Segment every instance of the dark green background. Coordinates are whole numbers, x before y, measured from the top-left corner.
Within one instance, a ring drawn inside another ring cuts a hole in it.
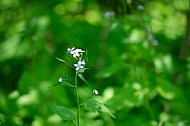
[[[105,114],[99,115],[96,113],[89,112],[86,108],[82,108],[81,117],[81,126],[190,126],[190,59],[188,50],[190,41],[190,13],[188,0],[82,0],[0,0],[0,106],[0,125],[11,126],[69,126],[73,124],[68,121],[64,121],[58,116],[48,107],[47,103],[50,102],[74,109],[76,106],[75,96],[73,90],[67,87],[59,86],[51,88],[48,87],[58,82],[58,77],[63,76],[73,81],[74,70],[56,60],[55,57],[64,58],[68,47],[76,47],[88,51],[88,61],[86,65],[89,69],[85,71],[84,75],[85,79],[89,82],[92,88],[96,88],[99,92],[95,99],[102,101],[111,111],[115,115],[115,119]],[[84,99],[88,90],[87,85],[80,80],[79,85],[80,99]],[[105,17],[105,12],[113,12],[111,17]],[[140,4],[144,9],[138,9]]]

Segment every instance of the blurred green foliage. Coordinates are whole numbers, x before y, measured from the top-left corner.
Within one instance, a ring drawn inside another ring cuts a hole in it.
[[[76,46],[83,49],[87,49],[88,55],[88,61],[87,65],[90,69],[85,72],[84,76],[89,83],[99,90],[100,95],[95,98],[102,101],[112,112],[116,118],[111,117],[103,114],[92,113],[83,108],[81,113],[81,126],[123,126],[127,125],[132,126],[186,126],[190,125],[190,56],[183,59],[179,58],[180,53],[184,51],[187,55],[190,53],[180,49],[184,42],[189,40],[185,40],[185,36],[190,29],[188,29],[188,21],[189,4],[189,0],[156,0],[152,1],[142,0],[107,0],[103,1],[99,0],[56,0],[42,1],[34,0],[30,1],[20,0],[1,0],[0,3],[0,101],[0,125],[11,126],[31,126],[57,125],[72,126],[72,122],[61,120],[48,106],[48,102],[52,102],[72,108],[76,107],[76,102],[73,98],[74,94],[72,90],[66,87],[57,87],[49,88],[51,85],[56,84],[60,76],[68,77],[73,80],[72,75],[74,72],[56,60],[55,57],[64,57],[65,51],[68,47]],[[87,89],[85,84],[81,80],[80,87],[80,98],[83,99],[86,95]]]

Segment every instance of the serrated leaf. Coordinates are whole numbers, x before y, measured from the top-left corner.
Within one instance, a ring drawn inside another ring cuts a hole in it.
[[[83,76],[82,73],[78,73],[78,77],[84,81],[84,82],[88,84],[88,83]]]
[[[54,57],[61,62],[65,63],[65,61],[64,60],[57,57]]]
[[[91,99],[89,100],[88,100],[86,104],[89,109],[94,112],[98,112],[100,114],[105,113],[109,115],[114,118],[116,117],[110,112],[110,111],[104,104],[92,99]]]
[[[72,120],[76,118],[76,114],[71,110],[68,108],[62,106],[58,106],[54,104],[49,104],[50,108],[64,120]]]

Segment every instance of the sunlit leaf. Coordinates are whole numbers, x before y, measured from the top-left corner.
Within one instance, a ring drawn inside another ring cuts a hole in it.
[[[76,114],[70,109],[62,106],[58,106],[54,104],[49,104],[50,108],[64,120],[72,120],[76,118]]]
[[[98,112],[100,114],[105,113],[113,117],[114,119],[115,117],[110,111],[104,104],[92,99],[89,99],[86,104],[89,109],[90,110],[94,112]]]
[[[156,89],[159,94],[164,98],[169,100],[173,99],[176,95],[176,91],[175,87],[171,84],[171,82],[163,78],[159,77],[157,77],[156,80],[158,84],[157,85]]]

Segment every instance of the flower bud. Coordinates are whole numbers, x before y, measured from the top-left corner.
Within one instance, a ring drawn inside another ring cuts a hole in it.
[[[98,95],[98,90],[94,89],[93,92],[94,94]]]

